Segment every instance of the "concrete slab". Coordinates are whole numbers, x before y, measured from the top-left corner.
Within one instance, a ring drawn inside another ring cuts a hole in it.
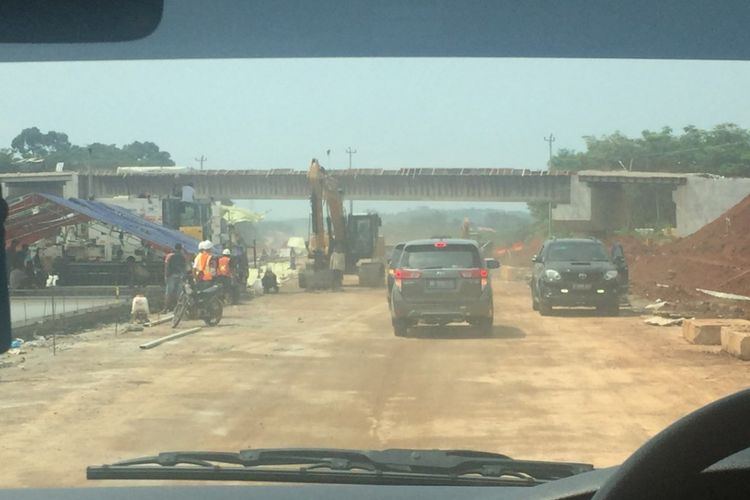
[[[689,343],[703,345],[721,345],[722,322],[719,320],[689,319],[683,322],[683,336]]]

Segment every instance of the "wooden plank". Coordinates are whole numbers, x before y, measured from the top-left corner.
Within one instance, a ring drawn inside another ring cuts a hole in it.
[[[145,327],[149,327],[158,325],[172,320],[173,318],[173,314],[171,314],[162,317],[158,319],[144,324]]]
[[[159,345],[163,343],[195,333],[201,330],[203,327],[195,327],[165,336],[146,343],[139,346],[142,349],[150,349]]]

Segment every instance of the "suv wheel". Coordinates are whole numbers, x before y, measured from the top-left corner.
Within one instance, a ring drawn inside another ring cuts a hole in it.
[[[548,316],[552,314],[552,306],[546,300],[542,299],[541,298],[537,304],[537,305],[540,315],[544,316]]]
[[[483,318],[476,323],[480,333],[484,336],[488,336],[492,334],[493,330],[494,318],[490,317],[488,318]]]
[[[408,324],[406,320],[399,318],[392,318],[392,323],[395,336],[400,337],[406,337],[408,328]]]

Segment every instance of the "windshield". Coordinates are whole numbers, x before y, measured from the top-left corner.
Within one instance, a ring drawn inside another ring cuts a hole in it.
[[[704,404],[750,384],[743,350],[725,340],[746,328],[750,317],[750,63],[737,61],[459,57],[200,58],[188,59],[0,63],[0,188],[7,203],[5,275],[10,296],[13,348],[0,356],[1,487],[108,486],[85,479],[85,467],[174,452],[232,452],[217,464],[295,470],[310,466],[322,474],[425,474],[433,484],[452,484],[450,466],[467,457],[435,453],[430,469],[404,471],[411,453],[362,454],[393,449],[492,452],[493,463],[465,464],[459,480],[512,481],[529,485],[620,463],[666,425]],[[252,449],[295,449],[291,463],[261,462]],[[342,21],[340,26],[367,41],[374,34]],[[189,453],[181,467],[210,468]],[[173,48],[181,41],[159,32],[153,38]],[[450,39],[461,34],[444,25],[434,29]],[[329,450],[299,459],[299,449]],[[252,35],[258,19],[237,29]],[[358,451],[342,458],[330,449]]]
[[[606,249],[601,244],[594,242],[573,242],[571,243],[557,243],[551,244],[547,256],[547,260],[552,261],[605,261],[609,260]]]

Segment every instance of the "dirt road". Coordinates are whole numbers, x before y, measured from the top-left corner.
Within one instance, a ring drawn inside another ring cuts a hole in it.
[[[4,433],[0,446],[3,467],[0,486],[105,485],[85,482],[84,466],[170,450],[237,450],[242,448],[303,446],[366,448],[411,447],[483,449],[502,452],[518,458],[585,461],[602,467],[619,462],[654,433],[687,412],[750,384],[750,366],[713,350],[684,344],[677,328],[646,327],[638,317],[602,318],[578,312],[543,318],[530,309],[527,287],[523,283],[495,282],[496,325],[492,336],[484,339],[469,327],[421,328],[405,339],[393,337],[383,290],[348,288],[338,293],[308,293],[288,290],[228,309],[221,325],[144,352],[137,345],[170,332],[169,326],[158,326],[144,332],[114,335],[114,326],[69,338],[55,357],[44,347],[28,351],[23,363],[0,370],[0,418]]]

